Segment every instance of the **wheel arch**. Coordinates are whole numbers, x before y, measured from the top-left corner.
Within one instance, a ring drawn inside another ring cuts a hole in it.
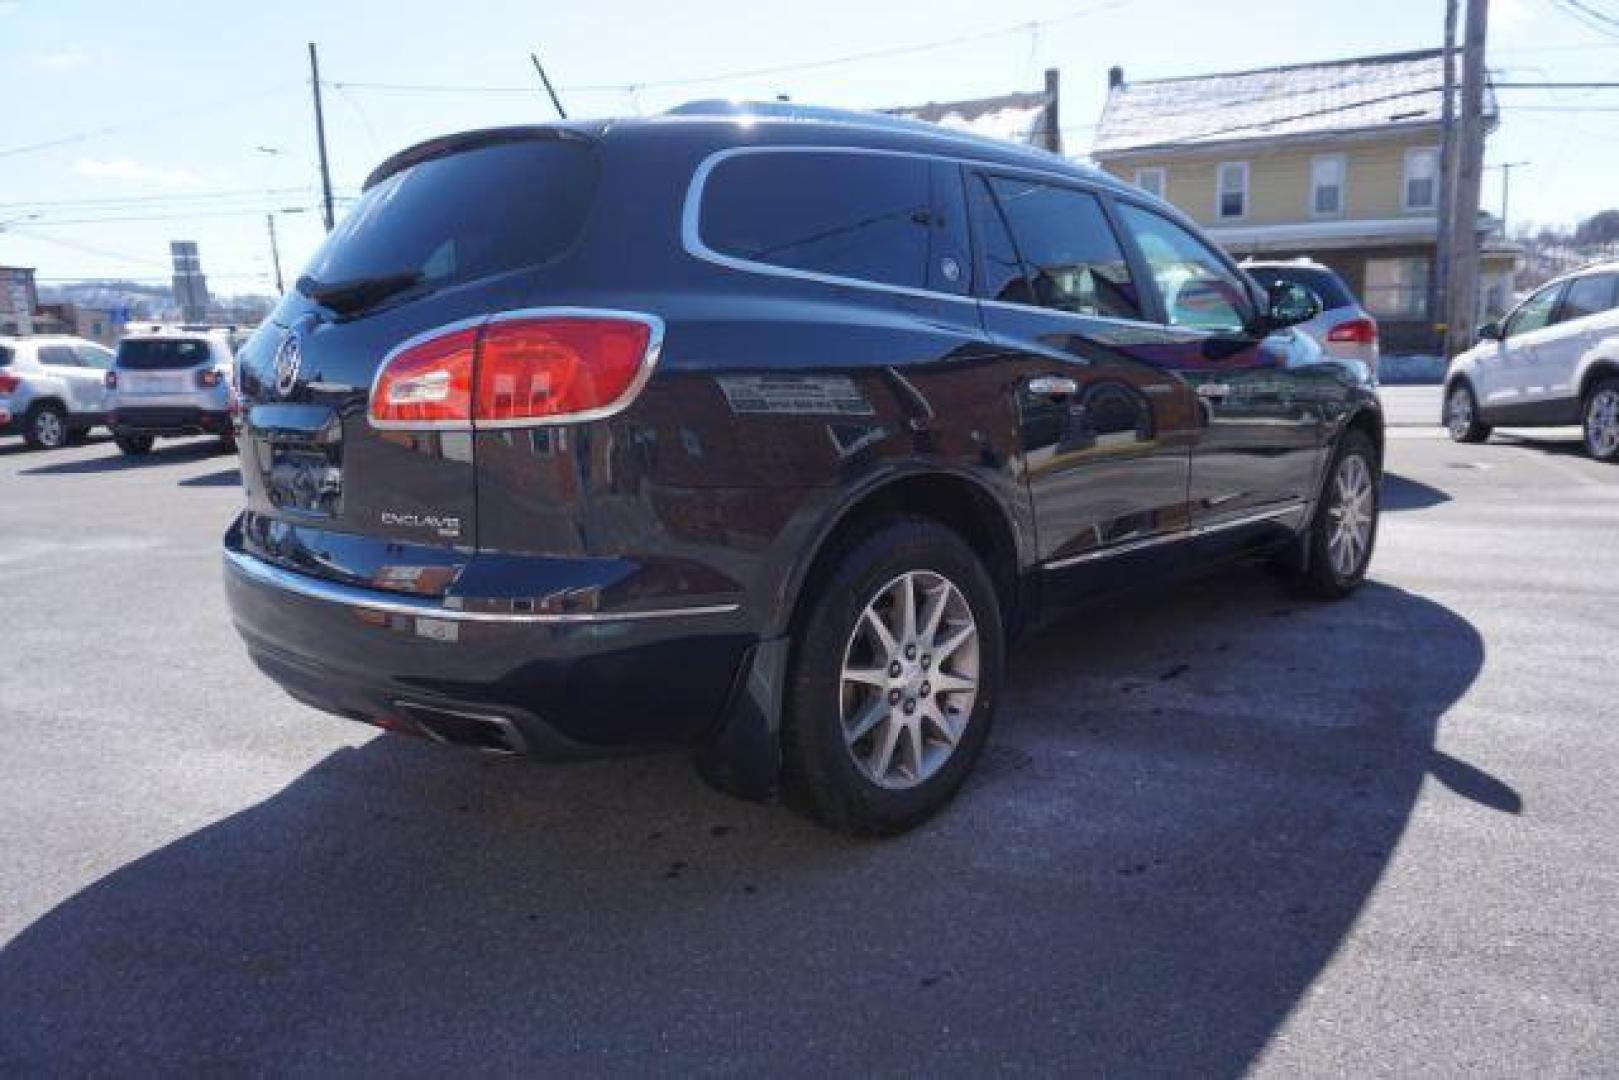
[[[1619,378],[1619,360],[1604,356],[1591,361],[1586,367],[1582,374],[1579,382],[1577,399],[1583,407],[1597,381],[1604,378]]]

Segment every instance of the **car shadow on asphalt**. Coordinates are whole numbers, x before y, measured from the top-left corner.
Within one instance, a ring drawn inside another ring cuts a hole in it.
[[[1553,439],[1529,436],[1507,432],[1497,432],[1492,438],[1504,445],[1515,446],[1527,449],[1533,449],[1550,455],[1589,458],[1582,438],[1576,434],[1564,439]]]
[[[1017,651],[987,755],[955,807],[914,834],[866,843],[820,831],[777,807],[731,801],[701,787],[679,755],[544,767],[384,737],[330,755],[273,796],[120,867],[36,920],[0,953],[0,1071],[517,1071],[956,1072],[1021,1066],[1047,1072],[1239,1075],[1249,1066],[1339,948],[1389,865],[1430,773],[1458,796],[1510,813],[1522,808],[1510,785],[1435,750],[1438,723],[1480,673],[1485,645],[1466,619],[1429,599],[1375,582],[1339,606],[1290,601],[1264,574],[1245,569],[1173,592],[1112,603],[1034,636]]]
[[[222,470],[180,480],[177,486],[184,487],[204,487],[239,486],[241,482],[241,473],[238,467],[233,466]]]
[[[1446,492],[1430,485],[1392,472],[1384,472],[1380,495],[1380,508],[1385,511],[1402,511],[1426,509],[1451,501],[1451,496]]]
[[[97,457],[58,462],[20,470],[20,475],[58,475],[103,473],[161,466],[223,455],[219,441],[210,439],[168,444],[159,444],[149,453],[142,455],[126,455],[113,448],[113,452]]]

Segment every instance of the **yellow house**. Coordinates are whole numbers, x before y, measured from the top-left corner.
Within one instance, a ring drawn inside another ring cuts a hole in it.
[[[1335,269],[1380,323],[1386,352],[1437,351],[1430,292],[1438,229],[1439,153],[1443,91],[1442,53],[1431,50],[1215,75],[1131,82],[1115,67],[1091,156],[1104,170],[1174,203],[1237,257],[1312,258]],[[1516,248],[1488,240],[1497,222],[1481,214],[1479,228],[1484,254],[1480,277],[1480,316],[1497,314],[1512,301]],[[1491,129],[1497,117],[1493,98],[1486,105]]]

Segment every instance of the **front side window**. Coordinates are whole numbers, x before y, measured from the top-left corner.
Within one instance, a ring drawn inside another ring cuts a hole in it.
[[[1135,185],[1142,190],[1160,199],[1165,198],[1166,180],[1166,169],[1162,167],[1148,167],[1135,170]]]
[[[1510,317],[1506,326],[1505,336],[1509,338],[1543,329],[1550,325],[1564,289],[1563,282],[1544,288],[1525,301]]]
[[[1428,317],[1429,259],[1421,257],[1369,258],[1365,265],[1365,287],[1363,291],[1363,302],[1368,312],[1377,317],[1399,320],[1420,320]]]
[[[1212,249],[1183,228],[1157,213],[1129,204],[1119,204],[1120,213],[1149,267],[1162,299],[1166,320],[1170,325],[1213,332],[1242,332],[1250,322],[1251,301],[1244,286]]]
[[[1613,309],[1619,301],[1615,294],[1616,285],[1619,285],[1619,275],[1607,274],[1597,274],[1575,279],[1569,284],[1558,321],[1563,322],[1605,313]]]
[[[1137,292],[1124,253],[1095,194],[1022,180],[998,177],[987,180],[1021,257],[1033,302],[1039,306],[1089,316],[1140,319],[1142,314]]]
[[[817,152],[741,154],[719,162],[702,188],[701,242],[718,254],[793,270],[918,289],[926,288],[931,222],[928,160],[884,154]]]
[[[1346,168],[1346,158],[1342,155],[1325,155],[1312,158],[1310,210],[1314,216],[1337,216],[1344,211],[1344,184]]]
[[[105,370],[112,366],[113,354],[110,350],[96,346],[86,345],[75,346],[75,351],[81,366]]]
[[[1431,210],[1437,207],[1439,152],[1431,147],[1408,150],[1405,159],[1404,184],[1404,207],[1408,210]]]
[[[1245,217],[1248,206],[1249,171],[1247,163],[1221,163],[1218,168],[1217,193],[1217,215],[1222,219],[1232,219]]]

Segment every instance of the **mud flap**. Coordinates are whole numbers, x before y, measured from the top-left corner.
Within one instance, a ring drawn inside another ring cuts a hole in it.
[[[773,797],[779,785],[781,763],[780,726],[790,641],[786,636],[758,643],[749,652],[742,675],[713,737],[694,753],[694,764],[705,781],[720,791],[745,799],[764,800]]]

